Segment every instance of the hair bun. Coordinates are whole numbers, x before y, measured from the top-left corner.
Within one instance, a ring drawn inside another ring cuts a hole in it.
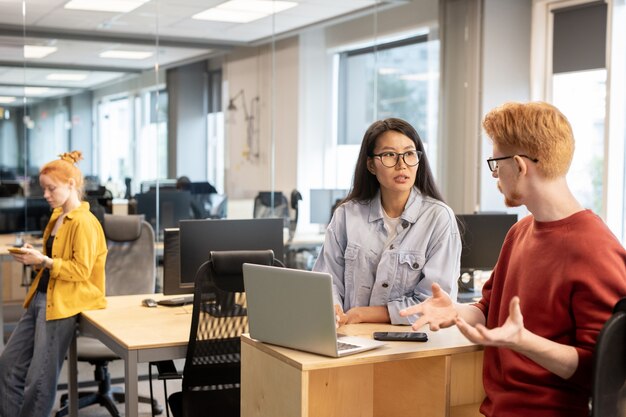
[[[74,164],[83,159],[81,151],[73,150],[75,151],[70,152],[66,152],[62,154],[58,156],[63,160],[71,163]]]

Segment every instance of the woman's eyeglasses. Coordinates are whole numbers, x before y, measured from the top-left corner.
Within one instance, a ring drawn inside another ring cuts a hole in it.
[[[416,166],[421,158],[423,152],[416,150],[411,150],[403,153],[391,152],[384,152],[377,154],[371,154],[370,157],[375,157],[379,158],[382,164],[386,167],[390,168],[396,166],[401,157],[405,164],[410,167]]]

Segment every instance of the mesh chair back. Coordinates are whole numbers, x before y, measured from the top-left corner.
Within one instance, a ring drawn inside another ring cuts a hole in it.
[[[594,361],[592,396],[592,417],[609,417],[626,416],[626,297],[618,301],[614,307],[613,314],[605,324],[598,337],[594,353]]]
[[[287,199],[282,192],[271,192],[261,191],[255,198],[254,202],[253,217],[256,218],[284,218],[284,227],[289,227],[290,221],[289,205]]]
[[[260,251],[211,251],[209,260],[198,269],[195,280],[193,312],[189,343],[183,376],[183,390],[211,390],[234,387],[240,383],[240,335],[248,331],[248,324],[242,268],[243,263],[284,266],[275,258],[272,250],[262,250]]]

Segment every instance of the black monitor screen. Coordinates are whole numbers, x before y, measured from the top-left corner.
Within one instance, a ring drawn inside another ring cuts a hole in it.
[[[344,189],[310,189],[310,222],[316,224],[328,224],[332,216],[332,210],[336,203],[344,199],[348,195],[348,190]]]
[[[151,191],[136,195],[137,205],[137,214],[145,214],[145,220],[149,222],[158,233],[165,228],[173,228],[177,227],[180,220],[192,218],[191,203],[191,192],[172,189],[161,189],[159,193],[159,228],[157,228],[156,219],[156,191]]]
[[[180,222],[180,267],[181,272],[180,281],[184,283],[194,283],[196,271],[203,263],[208,260],[210,251],[240,250],[273,250],[276,259],[283,261],[283,220],[278,218],[262,218],[258,219],[239,219],[235,220],[223,219],[187,220]]]
[[[500,253],[501,248],[507,233],[513,224],[517,222],[517,214],[470,214],[468,215],[458,215],[459,223],[459,227],[462,237],[461,271],[476,270],[490,270],[494,268]]]
[[[51,207],[44,198],[34,197],[11,197],[9,198],[0,198],[0,233],[35,232],[42,232],[49,220],[51,215]]]

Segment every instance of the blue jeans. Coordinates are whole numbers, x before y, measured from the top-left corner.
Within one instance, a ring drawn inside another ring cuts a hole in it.
[[[25,313],[23,314],[0,357],[0,417],[47,417],[53,409],[59,375],[70,343],[75,333],[77,316],[56,320],[46,321],[46,294],[37,292]]]

